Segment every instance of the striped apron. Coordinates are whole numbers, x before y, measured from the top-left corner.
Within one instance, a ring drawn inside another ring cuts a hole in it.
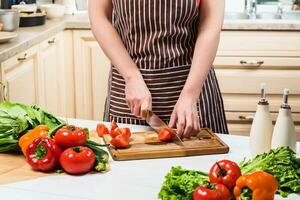
[[[131,57],[138,67],[152,95],[152,108],[153,112],[160,116],[164,121],[168,122],[173,109],[183,88],[191,66],[193,53],[194,48],[197,36],[197,29],[199,17],[198,0],[112,0],[113,6],[113,23]],[[197,103],[201,127],[207,127],[218,133],[228,133],[222,99],[216,77],[212,67],[203,86],[202,91]],[[109,79],[109,88],[104,117],[105,121],[115,121],[121,123],[127,123],[141,125],[146,125],[145,121],[137,118],[131,114],[130,110],[125,100],[125,84],[124,80],[115,67],[112,66]]]

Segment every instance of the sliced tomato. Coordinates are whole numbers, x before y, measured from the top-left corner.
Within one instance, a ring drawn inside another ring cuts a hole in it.
[[[108,129],[104,124],[100,123],[101,124],[97,124],[97,126],[96,130],[99,137],[103,137],[104,134],[109,134],[109,130]]]
[[[159,130],[159,134],[158,137],[160,141],[164,142],[168,142],[172,141],[172,134],[176,134],[177,133],[173,130],[168,128],[163,128]]]
[[[113,139],[114,138],[117,136],[122,134],[122,132],[120,128],[116,128],[110,131],[110,135]]]
[[[129,137],[126,136],[128,135],[123,134],[119,134],[121,135],[118,135],[111,140],[110,144],[117,148],[122,149],[127,148],[129,147],[129,143],[130,141]]]
[[[113,122],[112,120],[111,125],[110,131],[115,130],[117,127],[118,129],[118,126],[116,122],[114,120]]]
[[[127,128],[119,128],[122,133],[123,134],[125,134],[129,139],[131,137],[131,133],[130,128],[126,127]]]
[[[110,134],[111,137],[114,138],[119,135],[124,134],[129,138],[130,138],[131,134],[131,133],[130,129],[126,127],[127,128],[117,128],[111,131]]]

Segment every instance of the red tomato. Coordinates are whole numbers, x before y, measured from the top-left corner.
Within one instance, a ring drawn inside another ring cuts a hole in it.
[[[241,171],[239,167],[236,163],[229,160],[223,160],[216,162],[211,168],[209,174],[210,181],[213,183],[217,183],[224,184],[229,190],[233,190],[234,187],[236,183],[236,181],[241,175]]]
[[[130,129],[126,127],[127,128],[120,128],[120,129],[123,135],[124,133],[129,139],[131,137],[131,133]]]
[[[124,134],[129,138],[130,138],[131,134],[131,132],[129,128],[117,128],[115,129],[110,132],[110,136],[113,138],[114,138],[119,135]]]
[[[110,131],[110,135],[113,139],[114,138],[117,136],[122,134],[121,129],[117,127],[117,128],[114,129]]]
[[[66,149],[70,147],[79,146],[84,146],[86,142],[87,138],[87,136],[85,132],[82,128],[78,128],[74,126],[66,126],[66,127],[59,129],[56,133],[54,139],[56,144],[63,149]]]
[[[172,134],[176,134],[174,130],[167,128],[163,128],[159,130],[159,132],[158,137],[160,141],[164,142],[168,142],[172,141]]]
[[[111,127],[110,131],[114,130],[114,129],[118,128],[118,126],[116,122],[114,121],[111,122]]]
[[[129,147],[129,144],[130,140],[128,136],[124,134],[119,134],[121,135],[118,135],[114,138],[111,140],[110,144],[117,148],[122,149]]]
[[[104,124],[100,123],[101,124],[97,124],[96,130],[99,137],[103,137],[104,134],[109,134],[109,130],[108,129]]]
[[[74,147],[66,149],[60,156],[60,163],[62,167],[67,173],[74,174],[83,174],[89,172],[93,168],[95,161],[95,157],[94,153],[90,148],[81,146],[76,146],[78,147]]]
[[[208,185],[204,185],[197,187],[194,191],[193,196],[193,200],[230,200],[231,196],[231,194],[227,187],[221,184],[212,185],[210,184]]]

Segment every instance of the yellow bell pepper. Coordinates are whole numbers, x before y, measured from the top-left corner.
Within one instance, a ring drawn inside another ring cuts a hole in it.
[[[240,200],[242,195],[243,189],[247,188],[252,191],[251,192],[252,200],[273,200],[274,198],[275,193],[278,189],[278,185],[276,180],[273,175],[270,174],[262,171],[258,171],[253,173],[244,175],[238,178],[236,182],[236,185],[234,189],[234,194],[236,198],[236,200]]]
[[[48,135],[47,131],[49,130],[48,126],[44,125],[40,125],[29,131],[20,138],[18,143],[24,155],[26,156],[26,152],[28,147],[36,138],[41,137],[48,137]]]

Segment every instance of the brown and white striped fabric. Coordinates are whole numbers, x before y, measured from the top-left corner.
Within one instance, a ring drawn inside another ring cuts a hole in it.
[[[169,121],[173,108],[176,103],[187,78],[191,65],[194,48],[197,35],[197,27],[199,19],[198,0],[112,0],[113,6],[113,23],[131,57],[138,67],[152,95],[152,106],[153,112],[160,116],[165,122]],[[209,127],[214,131],[220,133],[228,133],[224,112],[222,99],[214,71],[212,67],[203,88],[197,104],[201,125],[201,127]],[[104,118],[107,121],[115,121],[121,123],[126,123],[142,125],[146,124],[144,120],[139,119],[132,115],[125,100],[125,81],[114,66],[112,67],[109,80],[109,93],[106,104],[106,110]]]

